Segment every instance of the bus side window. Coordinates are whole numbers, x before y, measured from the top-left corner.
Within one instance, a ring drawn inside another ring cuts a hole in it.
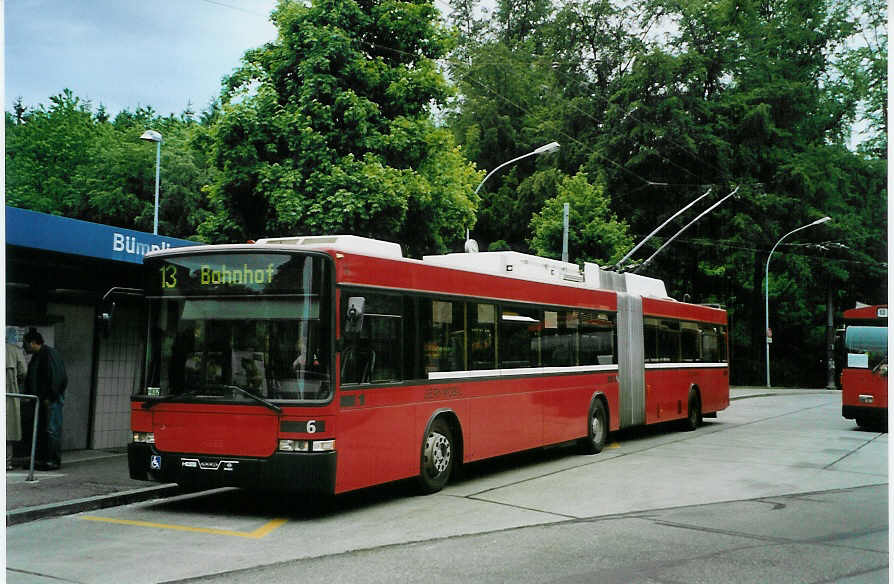
[[[659,320],[652,318],[644,318],[644,358],[646,362],[659,362],[658,340]]]
[[[681,357],[683,362],[695,362],[704,360],[700,344],[700,340],[701,330],[698,323],[684,322],[681,325]]]
[[[519,306],[503,306],[500,311],[499,346],[500,368],[524,368],[540,366],[540,348],[541,332],[543,328],[543,314],[542,310]]]
[[[364,297],[363,322],[362,328],[355,332],[345,333],[345,347],[341,359],[341,384],[385,383],[402,380],[403,344],[402,336],[403,326],[402,297],[375,293],[349,293],[342,291],[342,331],[347,330],[348,301],[350,297]]]
[[[496,308],[495,304],[477,303],[468,303],[468,328],[469,332],[468,347],[468,369],[473,370],[487,370],[496,368]]]
[[[544,315],[544,322],[543,335],[541,340],[542,346],[542,366],[564,367],[577,365],[578,327],[578,317],[577,312],[566,310],[545,310]]]
[[[579,316],[580,336],[579,365],[608,365],[617,363],[617,351],[615,345],[615,323],[613,314],[588,312],[581,312]]]
[[[422,322],[424,373],[465,370],[465,355],[466,351],[464,302],[423,299],[419,302]]]
[[[662,362],[680,362],[680,322],[673,320],[662,320],[659,322],[658,335],[658,360]]]
[[[700,324],[701,341],[702,361],[716,363],[722,361],[721,354],[721,345],[723,337],[718,327],[712,325]]]

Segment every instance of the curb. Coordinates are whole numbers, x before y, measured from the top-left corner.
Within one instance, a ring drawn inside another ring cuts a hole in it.
[[[50,517],[69,515],[86,511],[123,505],[176,495],[184,491],[175,483],[156,486],[61,502],[23,508],[7,511],[6,522],[7,527]]]

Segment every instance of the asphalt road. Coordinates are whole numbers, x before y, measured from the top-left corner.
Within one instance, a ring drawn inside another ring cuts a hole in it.
[[[582,456],[567,447],[536,451],[467,466],[463,477],[435,496],[416,496],[408,483],[380,487],[323,501],[307,498],[263,497],[239,491],[220,490],[13,526],[7,529],[7,580],[12,583],[101,582],[302,582],[659,582],[887,582],[889,556],[887,435],[864,431],[840,417],[840,393],[816,391],[737,399],[719,418],[688,434],[666,426],[612,434],[610,447],[597,456]]]

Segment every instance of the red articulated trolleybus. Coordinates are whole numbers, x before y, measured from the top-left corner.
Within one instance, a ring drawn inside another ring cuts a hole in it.
[[[887,379],[888,361],[887,332],[888,320],[888,305],[876,305],[874,306],[861,306],[844,312],[845,327],[844,334],[844,346],[847,352],[841,375],[842,399],[842,416],[847,419],[854,419],[859,426],[870,428],[887,428],[887,408],[888,386]]]
[[[577,441],[587,453],[601,451],[611,430],[678,419],[690,430],[729,405],[727,316],[724,310],[671,300],[661,280],[604,271],[592,263],[583,266],[512,252],[462,253],[406,259],[397,244],[351,236],[275,238],[242,245],[202,246],[164,250],[146,255],[148,319],[144,380],[131,400],[133,440],[128,449],[131,478],[199,486],[224,486],[337,493],[416,476],[425,492],[441,490],[458,464],[552,444]]]

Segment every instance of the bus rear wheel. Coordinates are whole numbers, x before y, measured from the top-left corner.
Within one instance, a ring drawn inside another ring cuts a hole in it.
[[[454,463],[455,450],[453,437],[449,427],[443,419],[435,419],[431,425],[423,441],[422,449],[421,470],[419,477],[420,486],[423,492],[427,494],[439,491],[445,486],[451,474]]]
[[[701,405],[699,393],[694,387],[689,390],[688,403],[688,414],[683,424],[683,429],[686,431],[692,431],[697,429],[702,424],[703,418],[701,409]]]
[[[607,440],[608,432],[608,416],[604,405],[601,399],[596,399],[594,402],[590,412],[588,424],[588,437],[580,441],[581,450],[586,454],[596,454],[602,451]]]

